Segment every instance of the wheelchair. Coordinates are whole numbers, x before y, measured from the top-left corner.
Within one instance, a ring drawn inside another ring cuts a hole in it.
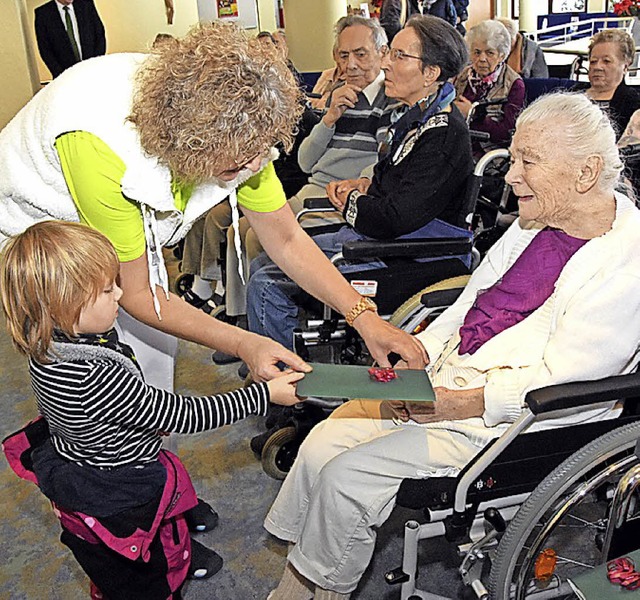
[[[640,418],[638,410],[640,391],[640,373],[634,373],[594,381],[556,385],[529,392],[525,399],[526,409],[501,437],[491,443],[455,478],[432,478],[428,480],[403,480],[397,496],[397,505],[424,510],[426,523],[406,522],[402,566],[385,574],[386,583],[401,586],[401,600],[446,600],[442,596],[416,588],[419,540],[441,537],[456,546],[461,560],[458,572],[464,584],[481,600],[576,598],[574,587],[580,575],[638,547],[638,490],[640,470]],[[562,412],[602,402],[624,399],[624,410],[614,419],[528,433],[527,428],[550,415],[557,418]]]
[[[380,313],[395,326],[414,334],[422,330],[455,299],[467,282],[471,271],[480,261],[480,255],[473,242],[489,232],[477,219],[476,211],[485,173],[495,162],[504,163],[509,152],[501,149],[492,151],[479,160],[468,181],[461,225],[473,231],[472,238],[445,238],[383,241],[357,241],[345,243],[341,253],[331,258],[335,265],[342,260],[383,259],[392,268],[343,274],[355,287],[364,281],[377,283],[376,301]],[[301,405],[282,411],[275,423],[268,423],[268,431],[252,439],[252,449],[260,455],[264,472],[277,479],[283,479],[289,471],[301,443],[313,426],[328,415],[341,401],[311,398]],[[294,351],[307,360],[346,364],[371,364],[372,360],[357,333],[328,307],[323,306],[321,318],[311,317],[305,320],[306,328],[294,331]],[[298,218],[304,218],[305,214],[335,210],[314,199],[308,199]],[[456,256],[472,254],[471,268],[466,267]],[[415,262],[414,258],[434,258],[427,264]],[[502,227],[501,222],[497,218],[493,227]],[[317,303],[304,308],[317,309]],[[498,205],[496,214],[502,209]]]

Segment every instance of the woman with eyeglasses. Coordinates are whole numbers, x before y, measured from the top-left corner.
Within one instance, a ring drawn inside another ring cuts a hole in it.
[[[470,29],[466,36],[470,53],[471,63],[455,80],[457,96],[455,104],[468,120],[473,103],[505,100],[504,104],[490,104],[478,106],[471,116],[469,127],[473,130],[489,133],[489,141],[474,142],[474,155],[478,156],[492,149],[508,146],[517,117],[525,103],[525,87],[522,78],[505,62],[511,51],[511,37],[505,26],[498,21],[486,20]]]
[[[371,177],[330,182],[326,189],[332,203],[344,216],[347,224],[336,232],[317,235],[313,239],[324,253],[333,257],[347,241],[367,239],[386,240],[402,238],[461,237],[470,235],[466,227],[462,227],[464,194],[467,178],[473,167],[468,127],[454,104],[455,91],[449,79],[456,76],[466,63],[468,55],[463,38],[451,25],[436,17],[415,15],[396,36],[382,62],[387,96],[400,102]],[[247,317],[250,331],[272,338],[291,349],[294,329],[298,326],[299,308],[309,300],[286,274],[264,254],[253,261],[247,295]],[[342,273],[387,268],[383,261],[351,261],[338,267]],[[459,266],[463,271],[469,262],[469,256],[464,256]],[[407,282],[406,294],[418,291]]]

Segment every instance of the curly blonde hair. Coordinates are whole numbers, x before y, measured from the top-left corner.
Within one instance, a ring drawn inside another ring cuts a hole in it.
[[[181,180],[187,182],[203,181],[214,177],[234,164],[238,165],[280,142],[287,151],[291,147],[302,108],[300,88],[290,70],[277,53],[247,35],[233,24],[215,22],[196,26],[185,37],[170,44],[163,44],[154,49],[137,76],[132,112],[129,119],[138,129],[142,146],[148,154],[155,156]]]
[[[79,320],[82,309],[95,300],[105,285],[115,280],[119,272],[119,260],[112,245],[106,237],[96,230],[79,223],[56,221],[44,221],[33,225],[7,242],[0,258],[0,293],[8,330],[16,349],[41,363],[51,362],[47,356],[55,328],[70,337],[75,335],[74,329]]]

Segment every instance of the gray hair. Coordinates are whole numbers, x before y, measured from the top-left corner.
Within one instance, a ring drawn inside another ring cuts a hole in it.
[[[370,28],[376,50],[380,51],[388,42],[387,35],[377,19],[366,18],[359,15],[349,15],[339,19],[335,26],[335,46],[337,47],[339,36],[346,28],[357,25],[361,25]]]
[[[619,50],[624,63],[628,66],[633,62],[635,55],[635,43],[631,35],[622,29],[603,29],[595,34],[591,39],[589,47],[589,57],[593,49],[597,44],[610,42],[616,44]]]
[[[557,92],[542,96],[525,108],[518,118],[515,128],[533,124],[540,128],[540,122],[544,121],[555,128],[561,128],[567,139],[567,150],[575,161],[583,162],[590,156],[599,155],[604,163],[599,182],[601,189],[613,190],[619,180],[623,165],[616,142],[616,134],[608,116],[599,106],[589,100],[585,94],[577,92]]]
[[[511,48],[511,37],[508,31],[504,25],[496,20],[486,20],[471,28],[467,33],[466,38],[468,46],[472,51],[476,42],[483,42],[491,49],[506,57],[510,54]]]
[[[508,18],[502,17],[497,17],[492,20],[499,22],[504,25],[508,32],[510,36],[512,44],[517,37],[518,31],[518,22],[514,20]]]
[[[406,24],[404,28],[412,28],[420,40],[422,67],[430,65],[439,67],[441,72],[438,81],[445,81],[458,75],[468,62],[468,53],[464,40],[458,31],[443,19],[429,15],[413,15]]]

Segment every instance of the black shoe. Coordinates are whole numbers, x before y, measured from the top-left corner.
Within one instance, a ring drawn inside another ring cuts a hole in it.
[[[206,300],[200,308],[208,314],[212,315],[212,313],[216,312],[219,308],[224,306],[224,297],[218,294],[213,293],[213,296]]]
[[[242,380],[246,379],[250,372],[248,366],[243,362],[238,369],[238,375]]]
[[[279,428],[278,426],[275,426],[270,429],[266,431],[251,438],[250,443],[250,447],[253,452],[259,460],[261,457],[263,448],[267,441]]]
[[[182,299],[192,306],[196,308],[201,309],[207,304],[208,300],[202,298],[196,294],[190,289],[188,289],[181,295]]]
[[[187,576],[190,579],[206,579],[216,574],[223,566],[223,558],[215,552],[195,540],[191,539],[191,560]]]
[[[210,531],[216,527],[219,519],[218,514],[214,511],[210,505],[201,499],[198,499],[198,504],[184,514],[190,531],[194,533],[198,533]]]
[[[240,358],[226,353],[221,351],[216,351],[212,356],[212,361],[217,365],[224,365],[231,364],[237,362],[241,360]]]

